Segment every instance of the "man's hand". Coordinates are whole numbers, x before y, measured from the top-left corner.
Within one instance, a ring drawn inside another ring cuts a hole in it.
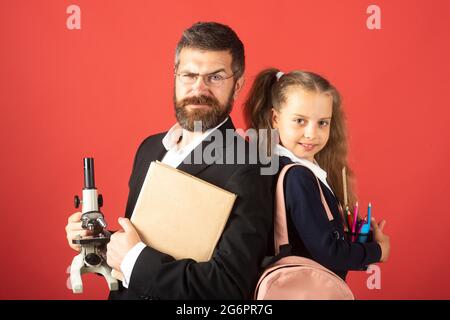
[[[118,231],[111,235],[110,241],[107,245],[107,264],[111,267],[116,270],[120,270],[120,266],[125,256],[135,245],[141,241],[141,240],[136,230],[128,218],[119,218],[118,221],[123,229]]]
[[[76,251],[80,251],[80,245],[73,244],[71,241],[79,236],[83,236],[81,237],[92,235],[92,231],[85,229],[84,230],[81,226],[82,224],[81,219],[82,213],[80,212],[75,212],[68,218],[68,222],[65,228],[66,232],[67,239],[70,247]]]

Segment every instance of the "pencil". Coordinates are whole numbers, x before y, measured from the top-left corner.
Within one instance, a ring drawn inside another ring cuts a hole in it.
[[[343,189],[344,195],[344,206],[347,206],[348,204],[347,186],[347,182],[346,167],[344,166],[342,170]]]
[[[355,241],[354,235],[356,231],[357,224],[358,210],[359,205],[358,204],[358,200],[355,205],[353,221],[352,232],[352,241]]]
[[[345,212],[344,217],[348,232],[352,232],[352,216],[350,215],[350,211],[347,206],[346,208],[345,206]]]
[[[352,229],[352,220],[351,213],[348,207],[349,206],[346,206],[346,209],[345,209],[347,218],[348,230],[350,233]]]

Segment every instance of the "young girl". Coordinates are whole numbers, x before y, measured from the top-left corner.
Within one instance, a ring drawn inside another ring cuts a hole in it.
[[[383,233],[385,220],[378,224],[372,218],[373,242],[364,243],[352,242],[344,233],[344,218],[340,204],[344,203],[342,169],[346,166],[347,173],[351,176],[346,159],[347,155],[346,131],[339,93],[327,80],[312,72],[295,71],[285,74],[276,69],[267,69],[258,74],[244,106],[244,114],[248,126],[257,129],[278,129],[280,141],[273,149],[279,157],[281,167],[291,163],[299,163],[303,166],[293,166],[287,171],[284,181],[284,191],[288,225],[289,242],[292,248],[292,254],[310,258],[336,273],[345,280],[348,270],[361,270],[371,263],[386,261],[389,255],[390,247],[389,237]],[[327,203],[335,220],[329,221],[322,203],[316,177],[318,178]],[[349,204],[355,203],[356,198],[349,183],[347,190]]]

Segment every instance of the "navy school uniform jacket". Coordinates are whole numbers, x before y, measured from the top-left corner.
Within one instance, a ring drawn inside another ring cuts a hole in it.
[[[338,275],[345,280],[346,275],[349,270],[362,270],[368,265],[379,261],[381,257],[381,248],[377,242],[359,243],[353,243],[344,237],[344,223],[339,210],[338,201],[328,187],[319,180],[325,198],[335,220],[329,221],[321,200],[317,180],[313,172],[304,166],[292,166],[286,174],[284,181],[284,189],[289,241],[291,246],[292,254],[309,258],[318,262]],[[280,160],[280,167],[293,163],[289,158],[282,156]]]

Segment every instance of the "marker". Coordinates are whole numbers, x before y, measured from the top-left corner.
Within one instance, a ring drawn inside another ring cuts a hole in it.
[[[361,232],[362,228],[365,224],[365,220],[360,220],[359,222],[358,220],[357,226],[358,224],[357,229],[356,236],[358,236]]]
[[[367,221],[362,227],[360,233],[365,234],[363,235],[358,237],[358,242],[359,242],[363,243],[367,241],[368,235],[369,231],[370,233],[371,217],[371,204],[369,201],[368,210]]]

